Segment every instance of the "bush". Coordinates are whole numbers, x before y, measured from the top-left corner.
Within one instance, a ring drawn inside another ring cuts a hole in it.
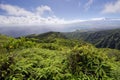
[[[96,79],[99,80],[97,79],[104,80],[108,80],[110,78],[110,74],[112,70],[112,66],[109,64],[107,63],[109,63],[109,59],[108,58],[105,54],[105,53],[102,52],[91,46],[81,46],[83,47],[73,49],[71,52],[71,53],[68,58],[68,66],[71,73],[79,78],[83,80],[86,78],[87,80],[93,78],[96,80]]]
[[[25,38],[15,39],[11,38],[8,42],[3,45],[3,47],[7,49],[8,52],[14,51],[16,49],[20,49],[29,48],[35,46],[35,42],[30,41],[26,41],[26,39]]]

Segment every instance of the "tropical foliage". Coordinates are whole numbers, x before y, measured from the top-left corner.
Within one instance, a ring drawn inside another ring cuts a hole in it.
[[[120,52],[119,50],[103,48],[104,49],[99,49],[93,46],[93,45],[80,40],[76,40],[66,39],[65,37],[58,33],[52,33],[54,32],[47,34],[47,36],[44,35],[44,38],[40,38],[40,36],[34,37],[35,36],[29,37],[22,37],[17,39],[8,37],[1,35],[0,36],[0,80],[120,80]]]

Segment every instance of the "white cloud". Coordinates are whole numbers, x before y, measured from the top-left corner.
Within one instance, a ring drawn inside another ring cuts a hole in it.
[[[46,11],[50,13],[52,12],[53,13],[52,9],[48,6],[46,5],[43,6],[43,5],[36,8],[35,8],[34,12],[33,12],[26,10],[25,9],[20,7],[7,4],[0,4],[0,9],[4,10],[5,11],[6,11],[7,16],[5,15],[0,15],[0,25],[8,26],[12,26],[16,25],[14,26],[19,25],[17,26],[24,25],[32,25],[30,26],[39,25],[37,26],[42,25],[48,25],[52,24],[56,25],[61,24],[70,24],[72,23],[81,22],[85,20],[71,20],[67,21],[63,19],[61,19],[57,17],[54,15],[49,16],[45,18],[45,17],[42,16]]]
[[[22,26],[20,27],[25,26],[38,26],[43,27],[40,25],[45,25],[49,26],[53,25],[51,26],[55,25],[56,28],[61,27],[59,28],[63,28],[71,26],[75,26],[77,25],[74,24],[78,24],[77,27],[78,26],[82,25],[82,26],[87,24],[87,22],[85,21],[93,21],[94,19],[94,21],[98,20],[96,21],[107,19],[105,18],[94,18],[89,20],[82,20],[78,19],[66,21],[67,20],[61,19],[59,18],[54,15],[53,15],[46,17],[41,16],[43,15],[45,11],[52,12],[53,12],[51,8],[48,6],[47,5],[43,6],[42,6],[35,8],[35,11],[34,12],[26,10],[26,9],[16,6],[5,4],[0,4],[0,9],[4,10],[5,11],[7,12],[5,13],[9,15],[5,16],[7,15],[0,15],[0,27],[5,26]],[[91,23],[92,22],[88,23],[91,24]],[[116,19],[119,20],[120,20],[120,19]],[[39,11],[39,15],[38,13]]]
[[[43,7],[43,5],[36,8],[35,12],[28,11],[23,8],[20,8],[20,7],[7,4],[0,4],[0,9],[1,9],[7,12],[8,15],[19,16],[36,16],[36,14],[40,16],[43,14],[45,13],[43,12],[49,11],[47,12],[52,12],[51,8],[49,6],[45,5]]]
[[[44,14],[45,11],[52,12],[52,11],[50,7],[45,5],[44,7],[43,5],[41,6],[36,8],[37,12],[37,14],[41,15]]]
[[[0,24],[3,25],[9,26],[10,25],[34,25],[32,26],[37,25],[43,25],[48,24],[46,25],[51,24],[64,24],[65,22],[63,19],[55,18],[52,17],[44,18],[37,16],[29,16],[25,17],[21,16],[23,17],[8,16],[9,17],[4,16],[0,16]]]
[[[61,24],[65,23],[65,20],[61,19],[58,18],[53,15],[46,18],[42,17],[43,13],[44,15],[44,12],[48,11],[49,12],[53,12],[51,8],[48,6],[47,5],[43,6],[43,5],[36,8],[34,12],[33,12],[26,10],[25,9],[20,7],[7,4],[0,4],[0,9],[4,10],[5,11],[6,11],[7,16],[3,15],[0,15],[0,24],[5,25],[35,25],[50,24]]]
[[[19,16],[33,16],[34,14],[32,12],[28,11],[23,8],[17,7],[19,6],[14,6],[7,4],[0,4],[0,9],[1,9],[7,12],[8,15]]]
[[[88,0],[88,2],[86,3],[84,7],[85,11],[86,11],[90,8],[93,3],[94,0]]]
[[[105,20],[107,19],[104,17],[100,17],[98,18],[93,18],[90,20],[94,21]]]
[[[104,9],[103,8],[102,13],[120,13],[120,0],[115,1],[117,2],[112,2],[105,4]]]

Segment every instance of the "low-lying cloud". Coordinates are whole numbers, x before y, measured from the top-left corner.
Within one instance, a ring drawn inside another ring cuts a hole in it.
[[[71,20],[67,21],[63,19],[57,17],[53,14],[54,12],[50,6],[44,5],[36,7],[33,11],[27,10],[23,8],[20,7],[7,4],[0,4],[0,9],[4,11],[5,11],[5,13],[4,15],[0,15],[0,33],[6,34],[9,35],[16,36],[14,37],[30,34],[37,33],[41,33],[49,31],[68,31],[66,32],[72,31],[76,29],[85,30],[101,29],[116,28],[120,27],[120,19],[112,19],[101,17],[103,18],[94,18],[87,20],[79,20],[81,19]],[[47,17],[43,17],[43,16],[45,12],[52,15],[48,15]],[[89,5],[92,4],[92,0],[90,0]]]

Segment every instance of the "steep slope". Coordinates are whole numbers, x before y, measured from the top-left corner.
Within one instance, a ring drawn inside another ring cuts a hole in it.
[[[116,48],[114,49],[120,49],[120,29],[116,30],[118,29],[114,30],[102,31],[101,31],[90,34],[85,40],[90,42],[91,43],[95,44],[97,46],[95,47],[109,48],[114,48],[112,49]]]
[[[112,29],[114,30],[109,30],[97,31],[93,32],[95,31],[87,32],[82,32],[78,31],[66,33],[64,33],[65,36],[70,39],[79,39],[80,41],[80,39],[84,40],[93,44],[97,47],[106,48],[120,49],[120,29]]]

